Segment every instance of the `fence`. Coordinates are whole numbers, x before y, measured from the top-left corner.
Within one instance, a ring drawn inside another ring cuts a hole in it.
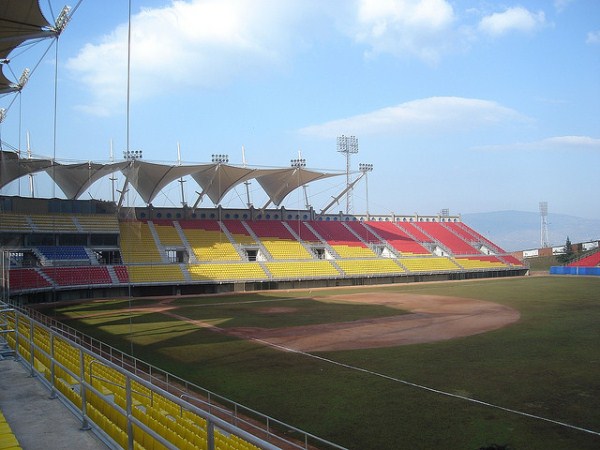
[[[92,428],[110,447],[135,449],[148,448],[188,449],[197,448],[211,450],[224,448],[245,450],[306,449],[312,448],[339,449],[343,448],[206,390],[170,374],[77,331],[36,311],[23,309],[0,302],[0,340],[4,339],[31,372],[31,376],[36,376],[80,418],[83,428]]]

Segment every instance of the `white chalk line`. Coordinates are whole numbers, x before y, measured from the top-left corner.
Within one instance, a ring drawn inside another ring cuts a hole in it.
[[[353,370],[396,382],[419,389],[469,402],[526,417],[547,422],[564,427],[594,435],[600,436],[600,432],[588,429],[563,422],[514,409],[498,405],[464,396],[447,392],[394,377],[376,372],[363,368],[340,362],[309,353],[287,347],[257,338],[249,338],[259,343],[285,351],[302,355],[348,369]]]

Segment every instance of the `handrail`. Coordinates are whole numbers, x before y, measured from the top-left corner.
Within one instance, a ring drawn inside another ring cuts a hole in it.
[[[132,356],[81,332],[55,319],[49,317],[31,308],[10,304],[14,309],[34,320],[50,332],[70,341],[77,347],[89,354],[109,363],[109,367],[115,368],[126,376],[130,375],[138,380],[143,380],[142,384],[152,389],[159,389],[175,399],[178,404],[185,400],[181,396],[189,396],[198,402],[207,404],[210,413],[211,409],[227,411],[233,422],[248,422],[243,415],[251,416],[264,425],[264,429],[252,424],[254,428],[263,432],[269,437],[282,442],[288,447],[307,449],[309,439],[322,448],[344,449],[345,448],[262,413],[188,381]],[[276,425],[287,432],[297,433],[304,442],[302,446],[271,431],[272,425]],[[186,402],[186,408],[188,404],[206,413],[206,411]],[[228,405],[229,410],[223,405]]]

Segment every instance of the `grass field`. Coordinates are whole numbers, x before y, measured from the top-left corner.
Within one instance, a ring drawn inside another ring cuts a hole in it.
[[[57,307],[53,312],[69,319],[69,325],[123,350],[179,376],[285,422],[352,449],[476,449],[494,444],[508,445],[513,449],[600,449],[600,279],[588,277],[543,277],[414,284],[360,288],[360,292],[395,292],[473,298],[499,303],[520,310],[521,320],[507,327],[478,335],[433,343],[382,348],[315,353],[320,359],[307,354],[285,352],[209,330],[161,313],[131,309],[157,302],[149,299],[113,300]],[[175,314],[223,327],[276,327],[352,321],[361,318],[404,314],[399,310],[381,306],[335,303],[319,300],[321,296],[357,292],[352,289],[270,292],[214,297],[178,298],[168,305]],[[473,399],[597,432],[592,433],[468,401]],[[294,314],[260,314],[265,306],[296,309]],[[413,383],[457,396],[449,396],[407,384]]]

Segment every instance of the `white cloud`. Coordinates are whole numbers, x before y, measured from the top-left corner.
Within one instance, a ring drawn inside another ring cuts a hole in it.
[[[505,122],[523,122],[529,120],[515,111],[491,101],[476,99],[456,97],[433,97],[412,101],[347,118],[335,120],[318,125],[307,126],[299,131],[303,134],[323,138],[330,138],[343,134],[357,134],[361,135],[418,132],[426,132],[439,131],[448,132],[469,130],[478,127],[487,126]]]
[[[509,151],[596,151],[600,152],[600,139],[587,136],[558,136],[530,142],[501,145],[493,145],[477,147],[474,150]]]
[[[360,43],[367,44],[371,48],[373,53],[388,53],[398,56],[415,56],[430,63],[436,63],[448,44],[449,38],[455,18],[454,11],[450,3],[445,0],[359,0],[356,16],[356,22],[352,28],[352,33],[355,40]]]
[[[592,45],[596,45],[600,44],[600,29],[596,31],[588,32],[587,35],[586,39],[586,43]]]
[[[294,36],[294,25],[300,23],[303,13],[309,6],[299,1],[259,0],[174,0],[164,8],[144,9],[132,17],[132,44],[131,49],[132,85],[132,98],[138,98],[174,90],[179,86],[210,87],[222,84],[240,74],[275,67],[285,59],[286,50]],[[127,60],[127,24],[122,24],[95,44],[87,44],[67,63],[72,75],[82,82],[94,97],[90,104],[80,107],[87,111],[95,110],[100,113],[124,102],[126,92]]]
[[[554,0],[554,4],[555,8],[558,12],[560,12],[564,11],[567,7],[573,0]]]
[[[496,13],[483,17],[479,23],[478,27],[481,32],[495,37],[503,35],[512,31],[525,32],[532,32],[545,25],[546,21],[544,12],[542,11],[535,13],[519,6],[508,9],[501,13]]]

